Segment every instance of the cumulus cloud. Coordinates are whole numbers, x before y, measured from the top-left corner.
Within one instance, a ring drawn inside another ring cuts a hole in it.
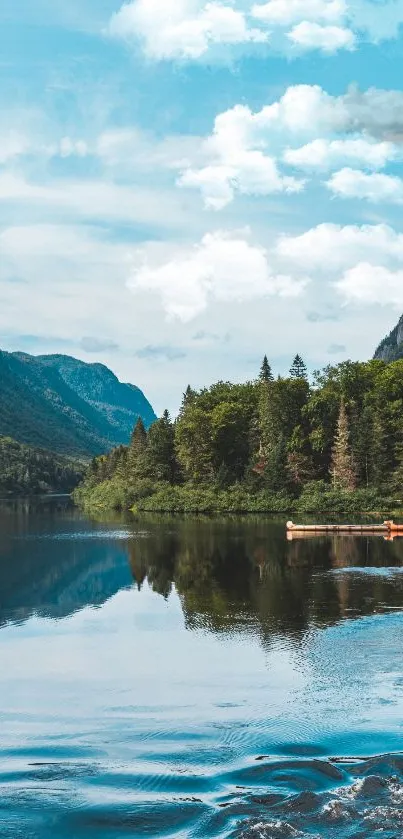
[[[297,236],[281,236],[275,244],[271,257],[277,265],[281,264],[293,276],[302,272],[321,283],[326,279],[346,303],[379,304],[403,306],[403,234],[384,224],[372,225],[350,225],[322,224]],[[308,314],[308,318],[312,323],[333,318],[333,311],[329,310],[325,315],[315,312]]]
[[[313,21],[303,21],[294,27],[287,35],[288,39],[295,45],[305,51],[310,50],[319,50],[325,53],[334,53],[341,49],[346,49],[350,50],[354,49],[356,40],[353,32],[347,28],[336,26],[324,26]]]
[[[365,199],[374,203],[378,203],[383,201],[394,203],[402,203],[403,199],[403,180],[396,176],[374,173],[368,174],[361,171],[345,168],[333,174],[327,184],[329,190],[335,194],[343,198],[352,198]]]
[[[384,266],[371,264],[367,262],[361,262],[345,272],[343,276],[336,284],[337,289],[347,302],[354,302],[385,305],[393,305],[400,309],[403,305],[403,269],[393,271]]]
[[[352,139],[331,140],[327,139],[317,139],[299,148],[288,148],[284,153],[283,158],[286,163],[298,168],[314,170],[318,169],[325,170],[337,167],[347,162],[352,162],[371,169],[381,169],[390,161],[394,160],[397,155],[396,147],[388,141],[378,142],[370,141],[362,137]]]
[[[280,237],[274,247],[274,257],[284,263],[292,273],[298,267],[307,273],[314,272],[325,274],[336,273],[364,260],[391,265],[403,262],[403,235],[386,224],[370,225],[342,225],[323,223],[297,236],[285,235]]]
[[[281,163],[308,170],[333,169],[351,163],[367,169],[381,169],[399,156],[397,145],[403,137],[403,94],[397,91],[370,90],[363,92],[351,87],[346,93],[336,97],[329,94],[318,85],[297,85],[288,87],[281,98],[254,112],[246,105],[238,105],[216,116],[212,134],[200,142],[197,162],[192,159],[183,167],[178,180],[178,186],[199,189],[207,207],[220,210],[233,200],[236,193],[251,195],[267,195],[280,192],[298,192],[304,188],[306,181],[293,177],[281,170]],[[354,197],[360,179],[363,198],[368,193],[372,196],[370,200],[392,199],[399,191],[397,180],[381,180],[387,176],[370,176],[345,168],[328,182],[328,187],[335,194]],[[297,137],[303,144],[296,148],[290,147]],[[349,182],[356,180],[356,188]]]
[[[272,0],[263,4],[255,4],[252,8],[252,14],[255,18],[268,24],[285,26],[307,20],[313,20],[331,23],[337,22],[345,17],[347,10],[346,3],[342,0]]]
[[[110,19],[107,30],[111,36],[140,44],[148,57],[155,61],[170,60],[198,60],[220,46],[261,44],[270,41],[270,49],[276,52],[290,53],[290,42],[300,50],[320,50],[331,53],[341,49],[353,49],[357,40],[366,40],[376,43],[386,38],[396,37],[403,19],[403,0],[384,0],[380,3],[363,0],[304,0],[270,0],[260,3],[244,0],[128,0]]]
[[[221,210],[233,200],[235,192],[246,195],[267,195],[279,192],[294,193],[303,190],[304,182],[293,177],[281,175],[274,159],[257,150],[241,149],[233,154],[229,165],[210,165],[198,170],[187,169],[178,180],[178,185],[184,187],[195,187],[200,189],[204,199],[205,206],[217,210]]]
[[[189,321],[205,310],[210,301],[235,301],[240,302],[274,295],[293,297],[301,294],[306,284],[305,280],[272,273],[269,265],[267,252],[264,248],[252,245],[239,235],[222,232],[205,234],[200,243],[191,249],[181,249],[170,259],[159,265],[153,265],[146,259],[136,267],[128,281],[128,286],[133,292],[146,291],[158,295],[168,316],[185,321]]]
[[[126,39],[137,39],[141,41],[145,52],[149,57],[156,60],[187,59],[198,59],[205,55],[212,45],[232,45],[250,43],[261,43],[267,40],[267,34],[260,29],[249,27],[245,13],[224,2],[200,2],[200,0],[135,0],[125,4],[121,8],[110,20],[109,31],[111,35]]]

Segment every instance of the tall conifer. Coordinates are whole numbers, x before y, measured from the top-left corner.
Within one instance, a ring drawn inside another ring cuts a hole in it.
[[[139,417],[132,434],[127,457],[128,478],[132,479],[135,475],[141,469],[142,463],[147,446],[147,433],[141,418]]]
[[[262,364],[259,375],[259,381],[266,383],[273,381],[273,376],[271,367],[269,363],[266,355],[265,354]]]
[[[339,415],[336,434],[332,454],[331,473],[334,487],[340,489],[348,491],[353,491],[356,486],[356,475],[353,458],[350,446],[349,433],[349,422],[343,397],[340,404]]]
[[[290,369],[290,377],[298,379],[307,379],[307,368],[303,360],[299,354],[297,354],[294,359],[292,365]]]

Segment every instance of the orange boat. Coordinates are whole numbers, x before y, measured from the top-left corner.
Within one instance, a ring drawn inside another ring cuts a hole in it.
[[[403,525],[397,524],[391,520],[387,520],[380,524],[359,525],[347,524],[301,525],[295,524],[291,521],[287,522],[286,528],[288,534],[318,533],[380,533],[390,535],[403,534]]]

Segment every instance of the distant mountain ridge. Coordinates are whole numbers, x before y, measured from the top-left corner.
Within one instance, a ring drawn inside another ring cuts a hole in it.
[[[101,364],[88,364],[72,357],[62,355],[34,356],[19,352],[11,353],[0,351],[0,435],[11,437],[19,442],[56,452],[76,456],[91,456],[103,453],[115,446],[127,443],[135,423],[140,416],[148,428],[157,418],[152,407],[140,389],[133,385],[121,383],[109,368]]]
[[[397,324],[387,337],[384,338],[379,345],[374,355],[375,359],[391,362],[403,358],[403,314]]]

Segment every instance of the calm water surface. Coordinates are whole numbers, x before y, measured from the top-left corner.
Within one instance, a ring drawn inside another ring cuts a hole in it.
[[[281,837],[394,838],[403,836],[403,539],[388,543],[381,538],[334,537],[286,542],[283,523],[264,519],[201,520],[146,516],[130,520],[89,520],[61,499],[42,503],[7,503],[0,506],[0,836],[4,839],[117,839],[121,837],[250,837],[276,839]]]

